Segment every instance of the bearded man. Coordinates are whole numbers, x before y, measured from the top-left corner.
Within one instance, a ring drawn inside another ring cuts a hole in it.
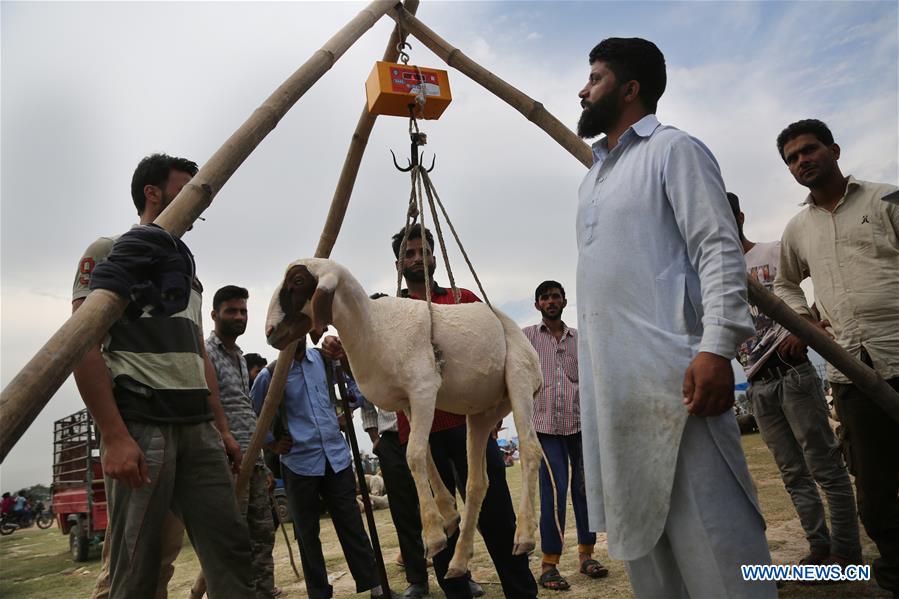
[[[583,111],[577,130],[582,139],[606,135],[593,145],[594,164],[580,186],[576,228],[579,253],[577,277],[582,440],[590,530],[606,531],[610,556],[625,561],[637,597],[774,597],[777,591],[773,582],[748,582],[741,577],[741,564],[770,564],[763,520],[742,450],[732,407],[734,379],[731,363],[741,342],[754,333],[748,307],[742,250],[718,166],[711,152],[698,140],[657,120],[655,110],[666,85],[665,57],[653,43],[639,38],[608,38],[591,50],[589,81],[579,94]]]

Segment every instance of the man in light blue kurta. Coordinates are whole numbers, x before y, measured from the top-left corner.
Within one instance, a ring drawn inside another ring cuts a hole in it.
[[[600,43],[590,54],[591,78],[580,94],[584,109],[577,133],[586,138],[607,134],[593,146],[595,163],[580,186],[577,216],[578,265],[577,286],[583,451],[591,529],[607,532],[610,556],[625,561],[637,597],[752,597],[776,595],[774,583],[743,582],[739,565],[770,563],[763,521],[742,451],[733,412],[733,373],[730,363],[742,341],[754,332],[747,305],[744,260],[718,166],[709,149],[686,133],[659,123],[654,114],[665,85],[664,57],[651,41],[613,38]]]

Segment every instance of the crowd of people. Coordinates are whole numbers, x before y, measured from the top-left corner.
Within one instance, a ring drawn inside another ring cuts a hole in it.
[[[603,135],[593,146],[594,164],[581,184],[577,206],[577,331],[561,318],[567,305],[565,287],[555,279],[540,282],[533,296],[542,321],[523,330],[539,358],[544,384],[534,401],[533,420],[545,458],[540,471],[540,569],[536,579],[525,555],[512,555],[516,518],[506,477],[506,460],[492,435],[486,449],[488,486],[477,524],[506,597],[521,599],[606,577],[610,570],[594,557],[598,532],[606,532],[609,556],[624,562],[637,597],[764,597],[776,595],[775,582],[743,580],[740,565],[771,563],[763,516],[743,453],[733,411],[734,381],[731,360],[738,356],[750,383],[748,395],[763,438],[774,456],[810,546],[805,564],[850,566],[862,562],[858,517],[880,552],[872,569],[879,586],[899,594],[899,425],[866,393],[834,369],[828,372],[844,434],[846,463],[828,422],[821,382],[808,359],[806,344],[748,304],[746,275],[756,278],[899,390],[899,197],[894,186],[845,177],[839,168],[840,149],[824,122],[810,119],[787,125],[775,144],[790,173],[810,193],[779,241],[757,244],[745,238],[739,197],[727,191],[715,158],[701,141],[656,119],[656,107],[666,87],[665,57],[653,43],[640,39],[609,38],[591,50],[578,134],[585,139]],[[327,336],[318,348],[301,341],[288,371],[283,402],[267,435],[265,455],[245,455],[276,366],[257,354],[244,354],[236,342],[247,327],[247,288],[227,284],[214,293],[211,314],[215,330],[202,337],[201,284],[188,246],[152,223],[198,171],[193,161],[157,153],[139,162],[130,190],[141,223],[119,237],[101,237],[82,255],[74,283],[73,311],[94,288],[110,289],[132,299],[130,310],[74,370],[79,390],[102,434],[109,517],[102,569],[93,597],[163,597],[186,530],[201,562],[210,598],[279,596],[274,577],[271,491],[276,477],[284,482],[310,599],[333,596],[320,537],[320,507],[326,507],[358,592],[385,597],[357,502],[357,485],[334,384],[343,382],[370,438],[382,475],[368,484],[385,488],[408,584],[401,597],[415,599],[431,593],[416,491],[405,453],[410,430],[406,414],[378,410],[356,386],[339,337]],[[429,296],[434,304],[455,304],[453,293],[435,282],[434,239],[429,231],[402,228],[390,244],[406,285],[401,295],[415,301]],[[437,410],[430,431],[430,454],[447,490],[464,500],[467,475],[465,417]],[[459,530],[432,559],[436,582],[448,598],[469,598],[485,594],[472,576],[446,577]],[[569,490],[575,521],[579,574],[570,581],[560,573]],[[242,460],[254,460],[248,498],[237,502],[232,479]],[[809,306],[799,284],[811,276],[817,304]],[[468,289],[460,289],[462,303],[482,301]]]

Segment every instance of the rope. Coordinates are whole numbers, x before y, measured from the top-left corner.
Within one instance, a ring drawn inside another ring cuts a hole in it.
[[[476,283],[485,303],[492,309],[492,306],[489,300],[481,282],[475,271],[470,259],[452,222],[427,172],[424,170],[423,177],[426,183],[426,188],[429,188],[432,192],[450,229]],[[435,223],[437,220],[435,213]]]

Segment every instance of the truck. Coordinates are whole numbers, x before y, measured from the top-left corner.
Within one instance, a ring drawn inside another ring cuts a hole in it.
[[[100,455],[100,441],[98,432],[88,411],[84,409],[54,422],[53,429],[53,481],[51,487],[52,503],[60,531],[69,536],[70,551],[74,561],[80,562],[88,560],[91,547],[102,543],[107,525],[107,501]]]

